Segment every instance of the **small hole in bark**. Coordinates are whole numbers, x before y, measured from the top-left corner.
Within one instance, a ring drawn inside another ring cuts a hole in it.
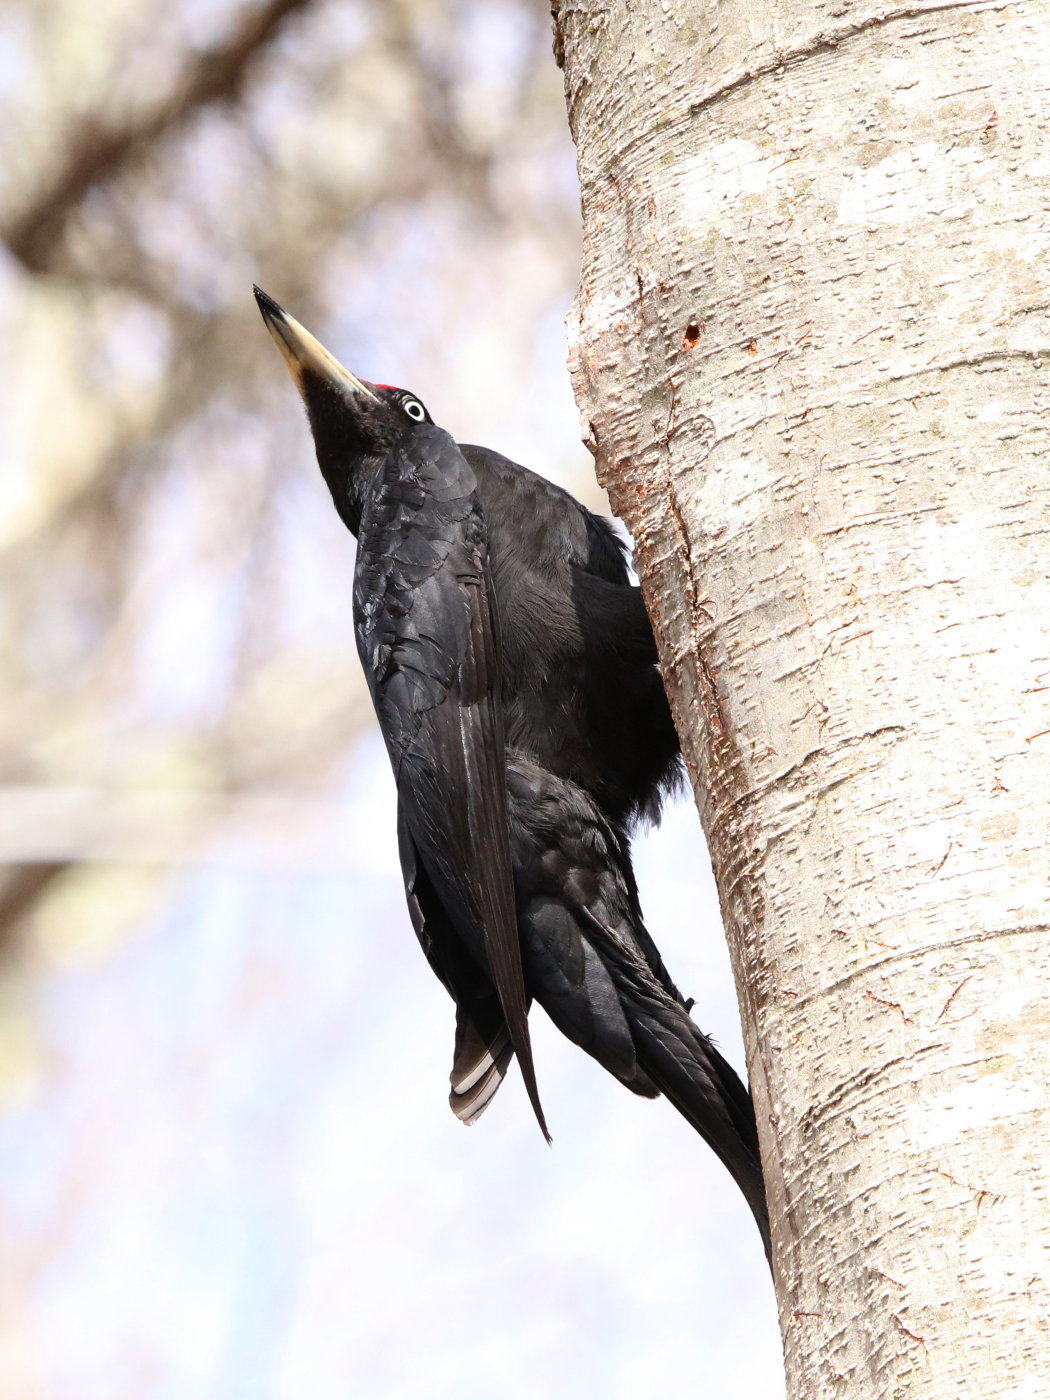
[[[702,333],[701,326],[695,322],[690,322],[685,329],[683,341],[684,345],[690,348],[694,347],[699,343]]]
[[[756,340],[752,339],[748,344],[746,348],[748,354],[753,356],[758,354],[758,345]]]

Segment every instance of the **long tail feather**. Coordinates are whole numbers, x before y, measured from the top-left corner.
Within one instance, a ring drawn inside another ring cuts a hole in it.
[[[715,1152],[731,1174],[751,1210],[761,1234],[767,1259],[771,1254],[770,1228],[753,1105],[750,1095],[734,1070],[680,1007],[681,1017],[670,1015],[666,1005],[655,1015],[633,1007],[629,1013],[640,1063],[658,1088]]]

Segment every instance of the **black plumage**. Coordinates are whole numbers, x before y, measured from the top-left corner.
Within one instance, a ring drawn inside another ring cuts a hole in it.
[[[305,399],[320,466],[340,516],[358,539],[353,611],[358,647],[399,791],[398,838],[410,914],[425,954],[457,1005],[451,1103],[459,1118],[473,1122],[494,1095],[514,1053],[544,1133],[528,1031],[528,1004],[537,999],[560,1029],[637,1094],[665,1094],[725,1162],[756,1216],[768,1253],[768,1226],[753,1110],[747,1090],[690,1016],[643,924],[626,840],[632,821],[658,816],[661,800],[680,777],[678,742],[657,667],[655,644],[639,590],[630,583],[625,549],[612,528],[554,485],[486,448],[456,444],[409,392],[358,380],[258,288],[259,308]]]
[[[584,790],[540,767],[527,756],[510,750],[506,767],[519,931],[527,987],[561,1031],[634,1092],[650,1097],[662,1092],[714,1150],[736,1180],[766,1237],[768,1226],[754,1114],[750,1097],[737,1075],[694,1022],[644,925],[626,842]]]

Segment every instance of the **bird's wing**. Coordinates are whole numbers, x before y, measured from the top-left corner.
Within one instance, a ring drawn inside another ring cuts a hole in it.
[[[390,452],[363,506],[355,580],[355,623],[358,645],[394,770],[405,827],[451,928],[492,981],[537,1119],[547,1136],[535,1080],[518,935],[508,827],[497,620],[488,569],[486,528],[472,471],[449,434],[431,425],[421,425],[405,443]]]
[[[400,805],[398,813],[399,850],[409,912],[418,940],[432,968],[455,1001],[457,1010],[455,1050],[451,1076],[450,1105],[458,1118],[471,1125],[484,1111],[506,1074],[513,1051],[502,1009],[491,981],[468,953],[456,934],[419,858]]]

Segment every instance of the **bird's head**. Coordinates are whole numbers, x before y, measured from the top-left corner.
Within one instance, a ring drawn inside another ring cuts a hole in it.
[[[319,465],[341,516],[355,534],[359,525],[361,494],[368,478],[393,447],[410,435],[418,424],[434,422],[420,400],[408,390],[363,381],[344,368],[310,333],[256,285],[254,291],[263,319],[288,367],[306,407]]]

